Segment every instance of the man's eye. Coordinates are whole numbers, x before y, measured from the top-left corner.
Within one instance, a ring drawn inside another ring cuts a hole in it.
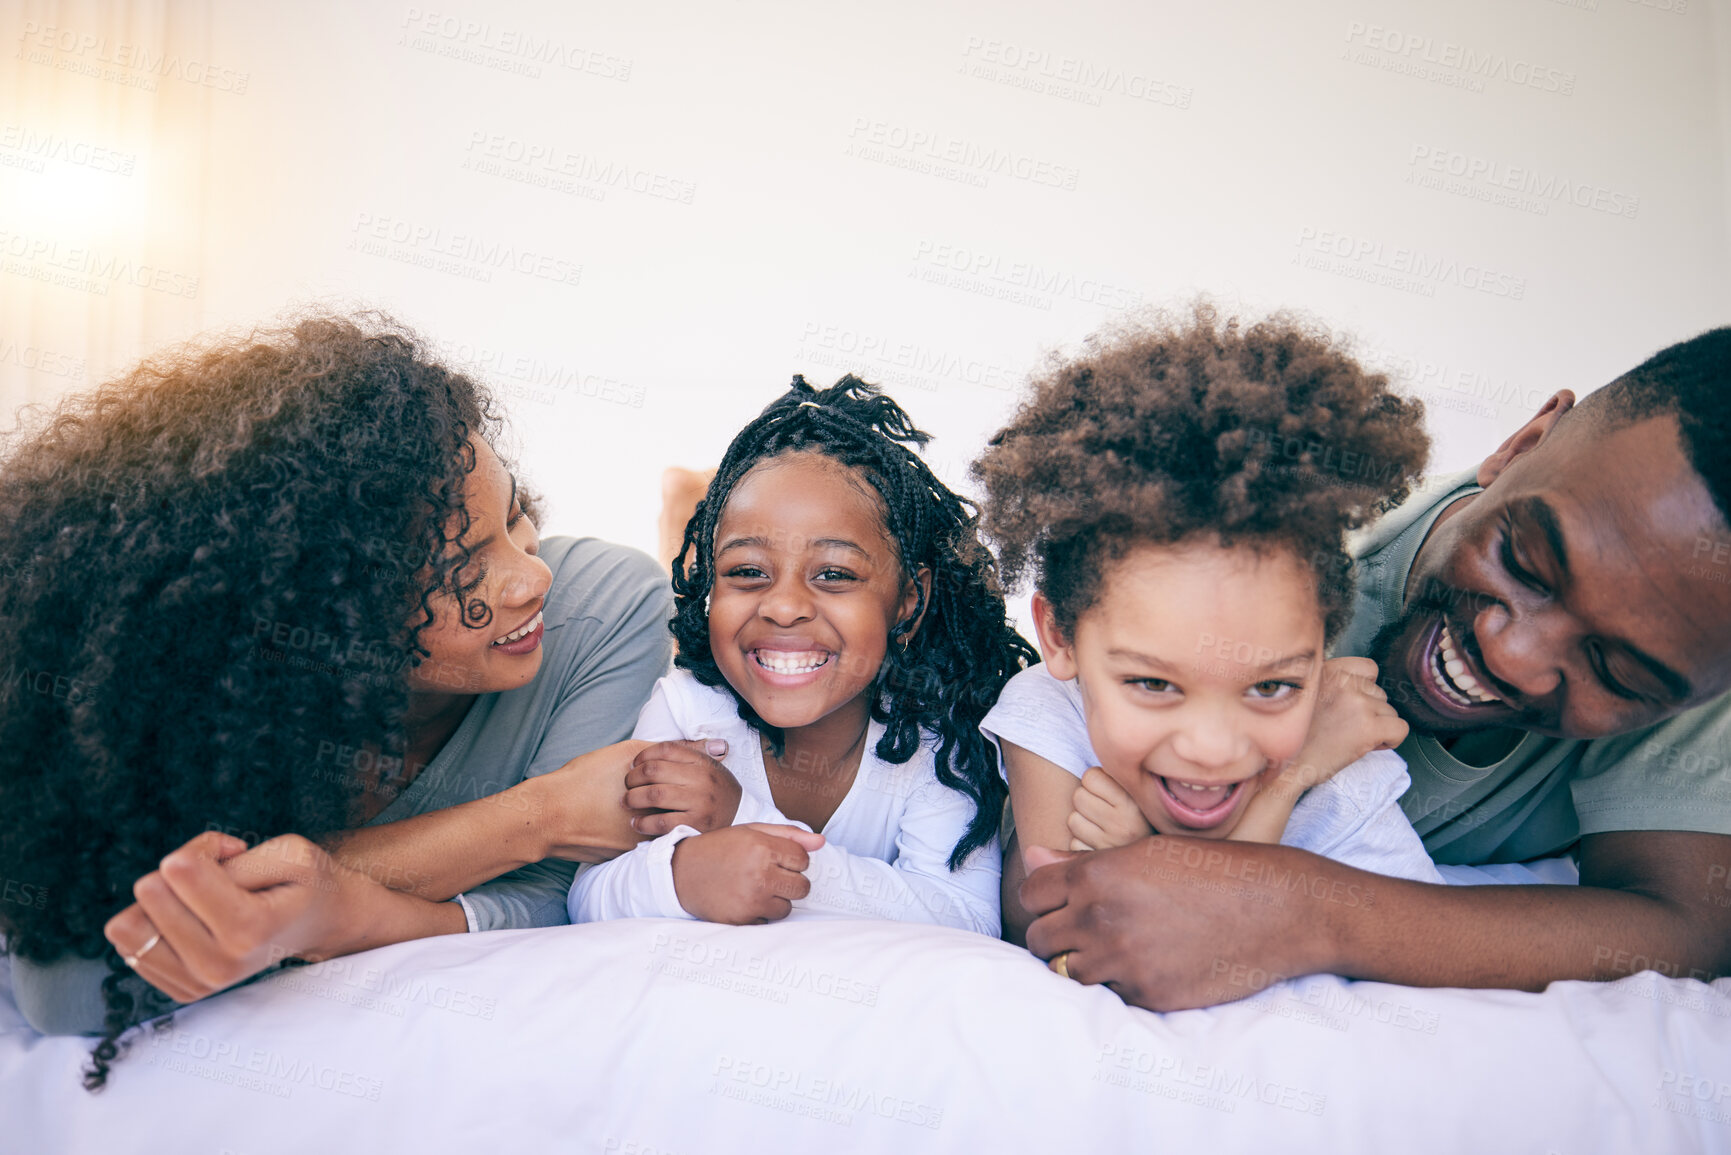
[[[1603,686],[1615,696],[1627,700],[1640,702],[1646,700],[1646,696],[1626,686],[1611,674],[1603,649],[1595,643],[1589,647],[1591,663],[1595,674]]]
[[[1506,571],[1519,582],[1538,593],[1546,594],[1550,592],[1549,587],[1518,560],[1514,549],[1512,525],[1505,515],[1499,552],[1501,562]]]

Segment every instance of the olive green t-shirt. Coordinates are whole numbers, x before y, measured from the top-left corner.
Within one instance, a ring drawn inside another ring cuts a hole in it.
[[[1429,735],[1412,733],[1397,751],[1407,762],[1412,784],[1400,803],[1438,864],[1476,864],[1518,862],[1561,853],[1586,834],[1626,830],[1669,830],[1731,834],[1731,695],[1726,695],[1639,731],[1593,740],[1562,739],[1515,731],[1466,736],[1450,751]],[[1457,475],[1429,480],[1404,503],[1356,536],[1351,543],[1357,587],[1353,617],[1332,651],[1338,655],[1364,655],[1381,627],[1402,614],[1406,582],[1419,547],[1444,508],[1454,500],[1479,492],[1473,469]],[[1470,764],[1472,746],[1497,750],[1483,765]]]

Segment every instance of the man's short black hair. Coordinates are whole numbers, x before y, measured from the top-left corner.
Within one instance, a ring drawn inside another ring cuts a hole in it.
[[[1731,522],[1731,326],[1711,329],[1691,339],[1670,346],[1602,388],[1588,395],[1576,409],[1592,416],[1611,430],[1653,417],[1667,415],[1677,418],[1687,459],[1705,483],[1720,514]]]

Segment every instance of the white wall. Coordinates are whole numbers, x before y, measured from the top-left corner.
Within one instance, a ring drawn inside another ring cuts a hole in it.
[[[1662,345],[1731,318],[1731,5],[1722,0],[1393,0],[1011,3],[803,4],[741,0],[667,6],[520,1],[17,5],[0,20],[0,412],[97,380],[173,338],[270,319],[297,302],[365,303],[389,308],[508,389],[528,473],[553,499],[551,531],[592,533],[652,549],[661,468],[711,463],[735,429],[801,370],[821,384],[848,369],[882,381],[938,439],[931,456],[951,481],[1010,409],[1019,380],[1044,352],[1076,341],[1129,301],[1170,303],[1202,290],[1254,310],[1293,305],[1349,331],[1430,401],[1442,468],[1475,461],[1554,388],[1592,389]],[[1426,188],[1428,157],[1528,187],[1511,205],[1483,175]],[[505,248],[541,275],[475,258]]]

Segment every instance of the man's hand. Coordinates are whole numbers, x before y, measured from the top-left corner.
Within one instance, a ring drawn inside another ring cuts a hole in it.
[[[1152,828],[1132,796],[1098,766],[1086,771],[1072,795],[1072,810],[1066,823],[1071,837],[1068,849],[1079,852],[1109,849],[1130,844],[1153,833]]]
[[[824,836],[789,825],[749,823],[683,839],[675,848],[672,861],[676,896],[689,914],[706,921],[739,925],[765,923],[787,917],[793,901],[808,895],[811,881],[802,873],[810,864],[809,853],[823,846]]]
[[[1245,997],[1282,978],[1320,972],[1404,985],[1541,990],[1553,981],[1618,979],[1643,969],[1709,981],[1731,970],[1731,904],[1719,901],[1731,888],[1731,836],[1691,833],[1630,831],[1589,835],[1580,842],[1581,885],[1444,886],[1376,875],[1291,847],[1163,836],[1035,869],[1020,890],[1021,903],[1036,917],[1027,933],[1028,946],[1043,958],[1068,950],[1067,972],[1081,982],[1105,984],[1132,1004],[1163,1011],[1210,1005]]]
[[[1106,985],[1130,1004],[1161,1011],[1207,1006],[1246,997],[1260,988],[1230,986],[1234,966],[1255,964],[1265,975],[1277,976],[1315,971],[1315,934],[1295,923],[1282,889],[1244,879],[1262,877],[1265,860],[1300,871],[1306,862],[1319,865],[1311,874],[1366,875],[1289,848],[1157,835],[1134,844],[1044,865],[1032,849],[1024,853],[1032,872],[1020,891],[1023,905],[1037,916],[1026,934],[1030,951],[1046,959],[1068,950],[1067,973],[1079,982]]]
[[[241,840],[218,832],[205,832],[166,856],[158,869],[134,883],[135,902],[106,923],[104,935],[144,980],[181,1004],[195,1001],[232,985],[289,956],[316,960],[422,935],[464,930],[463,912],[453,905],[428,903],[391,890],[337,864],[323,848],[298,835],[279,836],[249,850]]]
[[[741,797],[741,787],[730,771],[716,759],[727,753],[727,743],[720,739],[659,742],[642,749],[636,755],[625,778],[625,806],[635,811],[656,811],[633,818],[632,827],[641,834],[657,837],[685,824],[705,833],[732,825]]]

